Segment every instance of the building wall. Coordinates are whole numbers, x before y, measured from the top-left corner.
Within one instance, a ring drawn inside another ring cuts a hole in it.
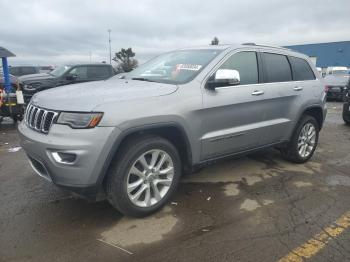
[[[305,54],[311,57],[317,57],[316,64],[317,67],[325,68],[331,66],[343,66],[350,67],[350,41],[343,41],[341,42],[333,42],[325,43],[309,44],[301,45],[285,46],[288,48]]]

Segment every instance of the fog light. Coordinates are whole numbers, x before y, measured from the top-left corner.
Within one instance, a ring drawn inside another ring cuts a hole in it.
[[[56,152],[51,152],[52,155],[55,161],[62,164],[72,164],[75,162],[77,155],[72,153]]]

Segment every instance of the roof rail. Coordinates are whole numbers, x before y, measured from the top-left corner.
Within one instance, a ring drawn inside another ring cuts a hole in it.
[[[269,45],[263,45],[252,43],[244,43],[241,45],[254,46],[261,47],[265,47],[279,49],[287,50],[291,51],[293,50],[284,47]]]

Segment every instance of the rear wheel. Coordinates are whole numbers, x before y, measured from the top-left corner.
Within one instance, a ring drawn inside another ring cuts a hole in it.
[[[293,134],[291,140],[285,148],[281,149],[282,156],[287,160],[296,163],[303,163],[309,160],[312,156],[317,146],[319,134],[319,127],[317,122],[315,118],[306,114],[299,122],[298,125]]]
[[[342,115],[344,122],[348,125],[350,125],[350,114],[349,110],[350,106],[350,102],[349,104],[346,100],[347,103],[344,103],[343,106],[343,110]]]
[[[167,140],[163,138],[154,136],[144,136],[130,141],[124,145],[116,161],[111,168],[107,181],[106,189],[109,202],[117,209],[127,216],[141,217],[146,216],[156,211],[166,204],[169,199],[176,189],[180,177],[181,169],[181,163],[179,155],[175,147]]]

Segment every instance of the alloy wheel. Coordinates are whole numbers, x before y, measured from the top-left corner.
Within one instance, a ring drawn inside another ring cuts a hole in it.
[[[133,204],[139,207],[149,207],[158,203],[166,194],[169,190],[172,184],[174,176],[174,164],[172,159],[168,153],[159,149],[154,149],[144,153],[134,162],[129,171],[126,184],[128,197]]]
[[[303,127],[300,132],[298,139],[298,152],[301,157],[305,158],[309,156],[312,152],[313,151],[316,144],[316,129],[314,125],[312,123],[308,122]]]

